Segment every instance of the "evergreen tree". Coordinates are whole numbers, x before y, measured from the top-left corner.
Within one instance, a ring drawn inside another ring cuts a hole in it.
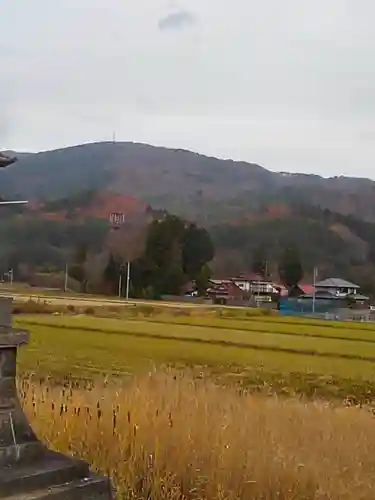
[[[214,255],[214,247],[211,239],[208,233],[204,228],[200,228],[193,224],[188,224],[184,232],[182,243],[182,247],[183,269],[188,278],[193,280],[197,278],[205,265],[213,259]]]
[[[204,264],[195,279],[196,287],[200,296],[204,295],[207,289],[211,275],[211,270],[208,264]]]
[[[280,260],[279,265],[279,274],[282,281],[286,286],[291,287],[296,286],[301,280],[303,276],[303,269],[301,261],[299,252],[297,247],[293,245],[286,247],[283,253]]]
[[[267,273],[267,256],[265,248],[262,246],[258,246],[254,251],[252,257],[252,266],[251,268],[253,273],[266,277]]]
[[[151,223],[147,235],[144,255],[132,263],[132,282],[138,296],[145,290],[151,288],[156,296],[164,294],[178,294],[185,283],[189,280],[204,279],[204,273],[200,275],[204,267],[213,257],[214,253],[213,244],[207,231],[176,216],[168,215],[162,220]]]
[[[88,254],[88,248],[86,244],[82,244],[77,246],[74,253],[73,262],[69,267],[69,276],[74,279],[80,284],[81,292],[84,293],[87,291],[87,283],[88,283],[85,266]]]
[[[113,294],[117,294],[118,290],[118,286],[120,273],[120,267],[112,254],[110,254],[107,265],[104,271],[104,281],[106,285],[108,290],[112,292]]]

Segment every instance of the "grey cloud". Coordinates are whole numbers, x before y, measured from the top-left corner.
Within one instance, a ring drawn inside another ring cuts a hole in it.
[[[1,109],[0,110],[0,150],[4,147],[7,145],[1,143],[7,140],[8,140],[11,127],[11,119],[10,115],[7,111],[7,110],[3,108]],[[0,99],[0,106],[2,105],[2,101]]]
[[[26,51],[21,50],[9,44],[0,42],[0,54],[1,58],[14,59],[22,58],[26,56]]]
[[[178,29],[195,24],[196,22],[196,17],[191,13],[187,11],[180,11],[175,13],[172,13],[166,16],[159,20],[158,24],[159,30],[165,30]]]
[[[375,149],[373,134],[375,127],[375,68],[372,62],[375,45],[374,21],[375,0],[305,0],[238,0],[231,2],[212,0],[65,0],[59,3],[48,0],[2,0],[0,27],[0,125],[7,134],[5,148],[38,150],[76,143],[110,138],[115,128],[118,140],[131,140],[192,149],[207,154],[259,162],[274,170],[309,171],[328,174],[351,173],[374,177]],[[184,28],[191,28],[186,36],[163,36],[182,33]]]
[[[12,120],[11,107],[12,109],[12,100],[11,95],[7,88],[2,86],[0,81],[0,150],[7,145],[1,143],[9,138],[8,137],[11,130]],[[1,64],[0,66],[0,72],[1,70]]]

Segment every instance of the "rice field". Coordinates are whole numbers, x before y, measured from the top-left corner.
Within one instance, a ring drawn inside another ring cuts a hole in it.
[[[172,313],[151,309],[114,318],[80,315],[33,315],[16,317],[16,324],[31,331],[31,344],[21,351],[20,362],[21,374],[33,372],[40,377],[52,375],[56,378],[72,377],[81,378],[94,378],[98,376],[124,376],[151,370],[156,367],[182,368],[191,370],[197,374],[208,374],[220,380],[258,389],[266,386],[268,390],[334,397],[358,396],[362,399],[372,398],[375,392],[372,386],[375,379],[375,329],[372,324],[358,323],[336,323],[286,319],[278,317],[233,315],[219,311],[188,313],[184,311]]]

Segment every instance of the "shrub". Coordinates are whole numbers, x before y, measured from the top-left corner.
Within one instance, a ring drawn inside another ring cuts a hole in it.
[[[55,307],[45,301],[37,301],[30,299],[26,302],[13,304],[13,314],[50,314],[54,312],[58,312],[61,311],[61,308]]]
[[[134,308],[136,309],[136,313],[142,316],[149,317],[154,316],[158,312],[156,308],[152,306],[148,305],[138,305]]]
[[[190,308],[177,308],[179,309],[175,309],[172,311],[172,315],[177,317],[181,316],[184,317],[190,317],[191,315],[191,311],[188,309]]]

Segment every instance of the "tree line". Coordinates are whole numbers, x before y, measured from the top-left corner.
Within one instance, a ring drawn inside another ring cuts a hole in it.
[[[220,276],[250,271],[278,279],[291,288],[303,279],[310,280],[315,264],[326,275],[334,273],[359,284],[366,294],[372,295],[375,291],[368,265],[375,261],[372,250],[375,246],[374,225],[346,217],[341,221],[358,234],[369,241],[369,254],[366,266],[350,265],[349,249],[343,246],[342,240],[333,233],[327,238],[327,223],[339,221],[337,214],[310,208],[302,213],[304,217],[302,223],[297,218],[289,228],[286,222],[270,221],[264,228],[256,224],[249,226],[224,225],[210,228],[209,232],[198,225],[171,214],[165,214],[140,228],[137,221],[132,230],[119,230],[126,235],[116,248],[107,248],[108,225],[106,221],[88,220],[84,222],[44,220],[36,217],[27,219],[22,217],[5,218],[0,224],[0,240],[1,274],[13,268],[15,279],[26,281],[31,272],[19,272],[27,267],[34,272],[61,273],[68,262],[70,275],[83,292],[117,294],[120,275],[125,289],[127,261],[131,263],[131,296],[157,298],[162,295],[179,293],[189,281],[194,281],[202,294],[213,271]],[[224,254],[230,255],[234,249],[237,253],[230,260],[231,267],[221,274],[220,262]],[[239,263],[235,256],[240,254],[245,257]],[[129,248],[137,245],[136,251]]]
[[[163,295],[178,295],[187,283],[194,282],[196,289],[200,295],[204,295],[212,275],[210,264],[215,256],[215,249],[209,233],[206,229],[200,227],[179,217],[168,214],[162,221],[155,220],[148,226],[141,252],[129,262],[130,270],[130,296],[135,298],[158,299]],[[109,252],[102,267],[99,282],[97,282],[95,291],[114,295],[119,292],[125,296],[127,268],[128,262],[118,257],[113,252]],[[280,279],[286,286],[291,287],[298,284],[304,276],[303,267],[298,248],[294,245],[288,245],[280,257],[278,268]],[[73,261],[69,269],[69,275],[79,283],[83,293],[88,291],[90,284],[89,246],[81,245],[76,248]],[[265,277],[269,276],[266,248],[259,246],[254,251],[252,257],[252,271]],[[118,290],[121,282],[122,288]]]
[[[214,246],[207,230],[176,216],[168,214],[161,220],[155,220],[148,225],[141,250],[130,262],[131,278],[131,296],[139,298],[158,298],[165,294],[179,294],[183,286],[193,280],[200,291],[204,291],[211,275],[209,264],[214,258]],[[110,294],[118,293],[120,276],[125,277],[126,273],[127,261],[121,257],[122,252],[119,248],[117,253],[108,251],[105,263],[102,267],[100,279],[97,285],[101,291]],[[81,284],[81,292],[86,292],[90,284],[90,268],[88,264],[90,255],[90,249],[88,245],[79,245],[74,253],[73,262],[69,267],[69,275]],[[126,280],[122,279],[124,286]]]

